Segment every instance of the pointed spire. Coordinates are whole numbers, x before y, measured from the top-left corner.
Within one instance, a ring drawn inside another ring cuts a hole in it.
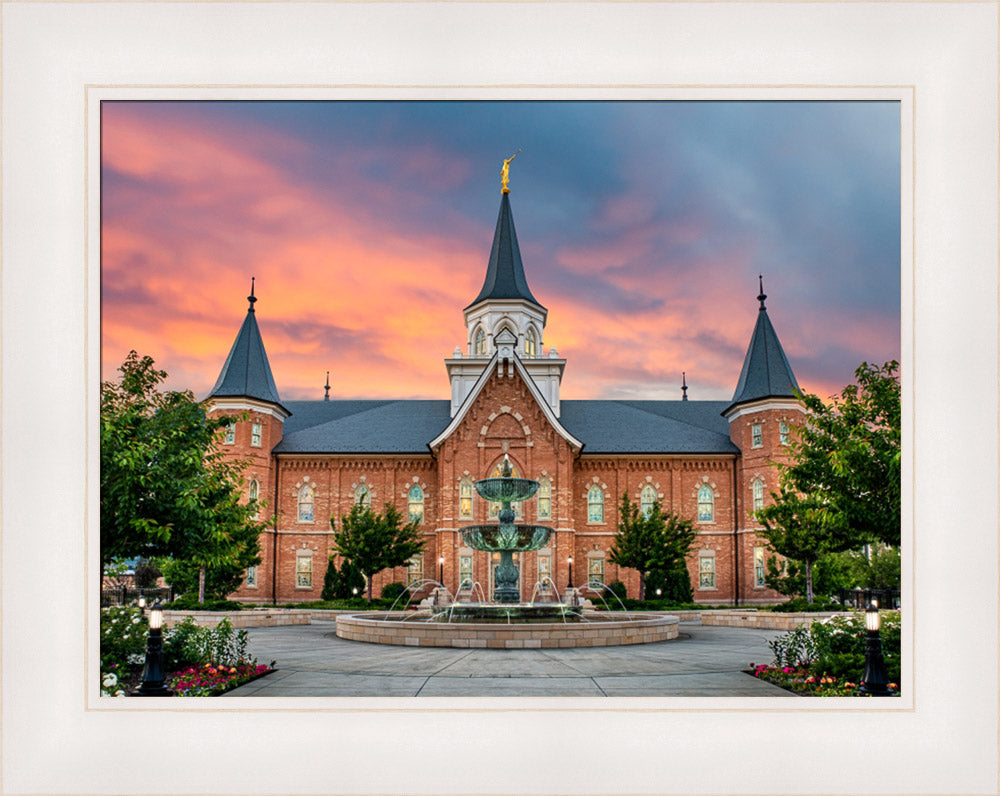
[[[687,390],[688,388],[686,382],[686,373],[682,371],[682,401],[688,401],[687,394]]]
[[[330,372],[328,370],[326,373],[325,393],[324,400],[329,401],[330,384],[329,379]]]
[[[255,316],[254,304],[257,300],[254,294],[254,280],[252,279],[251,293],[248,297],[249,305],[246,316],[218,378],[208,397],[243,397],[252,398],[274,404],[284,410],[271,371]]]
[[[509,193],[503,193],[501,199],[501,203],[487,271],[482,288],[478,296],[466,309],[487,299],[521,299],[542,307],[531,293],[526,280],[511,212]]]
[[[760,303],[759,313],[731,404],[723,414],[727,414],[738,405],[770,397],[794,397],[798,385],[790,365],[768,315],[764,302],[767,296],[763,293],[762,280],[760,275],[760,292],[757,298]]]

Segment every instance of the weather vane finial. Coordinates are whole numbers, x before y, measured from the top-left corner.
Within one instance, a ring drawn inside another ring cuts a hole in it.
[[[254,294],[254,289],[255,277],[252,277],[251,282],[251,290],[250,294],[247,298],[249,305],[249,311],[251,312],[255,311],[253,306],[257,299]]]
[[[501,169],[501,177],[502,193],[506,194],[510,192],[508,185],[509,181],[509,171],[510,163],[516,156],[521,151],[520,147],[510,158],[504,159],[502,168]]]
[[[759,277],[759,288],[760,292],[757,298],[760,303],[759,309],[762,311],[766,310],[764,302],[767,297],[764,293],[763,289],[762,280],[762,273]]]

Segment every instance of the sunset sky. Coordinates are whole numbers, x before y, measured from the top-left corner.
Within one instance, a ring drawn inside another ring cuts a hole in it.
[[[246,311],[251,277],[256,277],[256,315],[282,399],[322,398],[326,371],[331,371],[331,398],[450,397],[443,359],[467,342],[462,312],[482,286],[499,205],[501,160],[522,149],[510,168],[511,204],[528,284],[549,313],[543,343],[567,359],[563,398],[680,398],[681,371],[686,371],[690,398],[730,399],[757,315],[758,274],[763,274],[768,311],[802,388],[826,396],[839,391],[860,363],[900,358],[900,161],[898,103],[885,102],[643,102],[105,102],[102,107],[102,379],[112,379],[130,348],[151,356],[170,376],[167,386],[205,396],[217,378]]]

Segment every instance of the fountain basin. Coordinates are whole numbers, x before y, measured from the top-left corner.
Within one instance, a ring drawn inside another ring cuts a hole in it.
[[[594,647],[654,643],[678,638],[679,620],[674,616],[647,614],[616,615],[592,611],[584,611],[582,621],[573,623],[564,622],[500,624],[495,623],[427,621],[433,616],[429,610],[415,613],[397,614],[382,612],[337,616],[336,635],[344,639],[378,644],[431,647],[515,649]]]
[[[539,482],[535,480],[509,477],[500,477],[483,479],[475,482],[475,488],[479,495],[487,500],[495,502],[520,502],[533,496],[538,490]]]
[[[466,544],[473,549],[494,552],[510,551],[514,552],[539,550],[548,543],[552,529],[546,526],[502,524],[498,525],[482,525],[468,526],[460,531]]]
[[[580,611],[564,603],[455,603],[448,606],[432,607],[431,621],[442,622],[514,623],[569,622],[576,622],[580,620]]]

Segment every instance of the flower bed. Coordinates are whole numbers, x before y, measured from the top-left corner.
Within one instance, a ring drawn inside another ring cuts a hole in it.
[[[206,664],[190,667],[170,675],[167,679],[167,685],[173,691],[175,696],[185,697],[200,696],[216,696],[276,670],[266,665],[249,663],[241,663],[231,667]]]
[[[840,678],[830,675],[817,675],[812,673],[808,667],[804,667],[757,665],[751,662],[749,674],[800,695],[821,697],[828,696],[871,696],[860,691],[862,684],[845,678]],[[888,688],[890,696],[899,696],[899,686],[895,683],[889,683]]]

